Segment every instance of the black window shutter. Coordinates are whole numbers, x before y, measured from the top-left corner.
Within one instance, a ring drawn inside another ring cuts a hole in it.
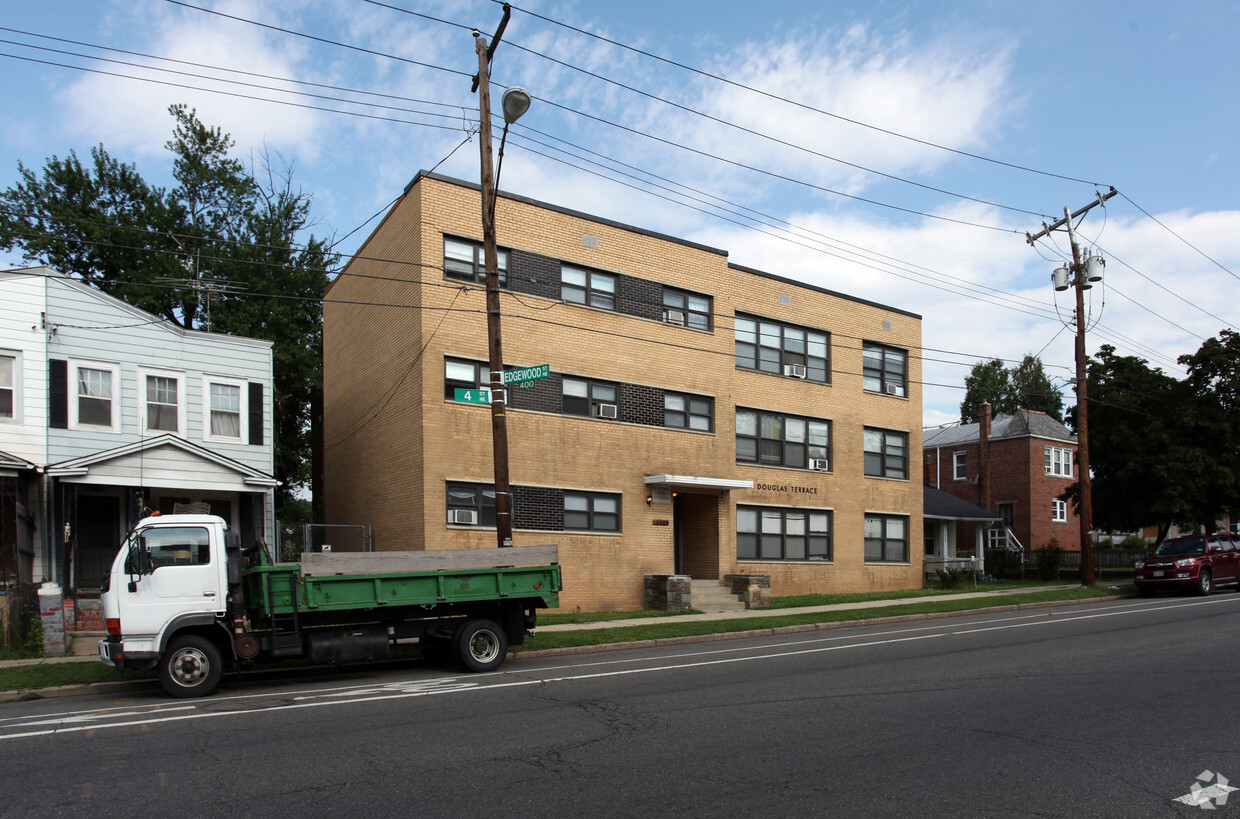
[[[248,408],[249,444],[261,446],[264,442],[263,428],[264,390],[263,383],[249,383]]]
[[[68,425],[68,372],[67,361],[51,359],[49,363],[49,424],[50,428],[66,429]]]

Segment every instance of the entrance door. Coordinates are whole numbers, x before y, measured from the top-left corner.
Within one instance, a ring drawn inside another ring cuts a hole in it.
[[[120,500],[115,497],[86,495],[80,492],[77,497],[76,536],[72,582],[75,589],[87,591],[97,591],[117,552],[121,538],[119,511]]]
[[[720,556],[719,509],[720,499],[718,495],[678,492],[673,499],[677,550],[677,574],[685,574],[696,579],[720,580]]]

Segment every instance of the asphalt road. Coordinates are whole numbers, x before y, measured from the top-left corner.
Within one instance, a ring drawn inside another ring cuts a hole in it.
[[[1227,805],[1223,783],[1240,772],[1240,593],[1221,592],[1211,597],[1123,600],[1005,613],[966,613],[956,617],[672,647],[510,661],[499,674],[459,676],[427,665],[360,674],[225,684],[209,700],[173,701],[157,693],[48,700],[0,705],[0,816],[22,816],[493,816],[1197,816],[1202,809],[1175,799],[1209,800],[1215,815],[1240,814],[1240,795]]]

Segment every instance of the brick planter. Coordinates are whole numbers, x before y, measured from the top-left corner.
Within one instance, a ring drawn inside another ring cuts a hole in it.
[[[644,575],[644,607],[649,610],[666,611],[684,611],[691,608],[691,578],[686,575]]]
[[[724,578],[725,585],[729,587],[733,594],[741,595],[747,609],[766,607],[770,605],[771,596],[770,587],[770,576],[763,575],[726,574]]]

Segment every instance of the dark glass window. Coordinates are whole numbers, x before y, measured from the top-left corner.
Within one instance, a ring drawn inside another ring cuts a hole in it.
[[[830,469],[830,421],[738,408],[736,412],[736,458],[738,462],[798,468]]]
[[[688,326],[696,329],[711,330],[712,301],[709,297],[672,288],[664,288],[663,297],[663,319],[668,322]]]
[[[865,562],[894,562],[901,563],[908,562],[908,518],[899,516],[867,515],[864,522],[865,550]]]
[[[664,426],[689,429],[709,432],[713,430],[713,398],[668,392],[664,394]]]
[[[832,560],[832,513],[828,511],[737,506],[737,557],[741,560],[804,560],[827,561]]]
[[[864,471],[866,476],[908,479],[908,433],[868,428],[863,431],[864,439]]]
[[[611,494],[565,491],[564,496],[564,529],[569,530],[616,532],[620,531],[620,495]]]
[[[455,389],[462,389],[472,390],[481,387],[489,387],[490,383],[489,370],[489,365],[485,363],[461,359],[445,358],[444,396],[446,400],[455,400]]]
[[[447,522],[452,525],[469,525],[496,526],[495,493],[493,485],[461,483],[447,483]]]
[[[735,320],[735,354],[737,367],[825,383],[830,382],[829,335],[824,332],[738,314]]]
[[[562,285],[561,290],[561,298],[567,302],[611,310],[615,310],[616,280],[615,275],[585,269],[562,265],[561,272]]]
[[[483,246],[479,243],[444,236],[444,272],[446,277],[485,284],[485,259]],[[497,252],[498,262],[497,267],[500,287],[505,286],[508,266],[508,252],[501,249]]]
[[[876,392],[902,397],[907,396],[907,351],[866,342],[863,346],[863,387],[865,391]]]
[[[564,414],[610,418],[618,417],[618,401],[619,387],[613,383],[566,376],[562,378],[562,389],[563,393],[562,410]]]

